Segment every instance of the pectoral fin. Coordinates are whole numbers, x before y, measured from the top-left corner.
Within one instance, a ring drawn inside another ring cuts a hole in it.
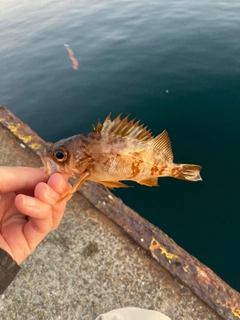
[[[158,179],[157,177],[155,178],[151,178],[143,180],[136,181],[137,183],[147,186],[159,186],[158,183]]]
[[[98,182],[106,186],[111,189],[118,188],[127,188],[131,187],[127,185],[118,181],[100,181]]]

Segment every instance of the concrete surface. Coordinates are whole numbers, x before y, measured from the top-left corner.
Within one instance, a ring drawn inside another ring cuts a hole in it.
[[[185,320],[222,319],[174,278],[153,259],[149,255],[146,251],[139,247],[117,226],[94,207],[80,194],[76,193],[68,204],[64,218],[59,228],[48,235],[35,251],[21,266],[22,268],[18,276],[3,296],[0,297],[0,319],[75,319],[90,320],[94,319],[100,314],[121,307],[132,306],[160,311],[168,316],[173,320]],[[36,154],[28,148],[22,148],[21,141],[0,124],[0,165],[7,165],[40,166],[41,162]]]

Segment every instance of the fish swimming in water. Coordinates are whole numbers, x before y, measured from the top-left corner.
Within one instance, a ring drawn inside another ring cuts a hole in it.
[[[72,63],[72,67],[74,70],[78,70],[78,62],[76,58],[75,59],[74,54],[72,50],[69,46],[70,45],[65,44],[64,45],[67,50],[69,55],[69,59],[70,59]]]
[[[60,201],[73,194],[87,180],[98,182],[110,188],[125,187],[129,187],[120,181],[131,180],[146,186],[158,186],[158,177],[169,177],[196,182],[202,180],[200,174],[201,166],[189,164],[177,164],[173,163],[173,155],[171,147],[171,143],[166,130],[154,138],[149,130],[145,127],[134,120],[129,121],[128,116],[121,120],[121,114],[112,121],[110,113],[103,123],[98,120],[96,127],[93,126],[93,132],[85,134],[76,135],[66,139],[61,140],[46,148],[41,155],[41,158],[45,168],[45,172],[50,175],[56,172],[73,176],[78,178],[71,189]]]

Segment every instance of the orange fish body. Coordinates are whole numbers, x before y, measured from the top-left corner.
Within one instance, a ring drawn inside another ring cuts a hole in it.
[[[143,185],[154,186],[158,186],[158,177],[165,177],[167,176],[190,181],[198,181],[202,180],[200,174],[201,166],[194,165],[178,164],[173,163],[173,157],[170,140],[166,131],[154,138],[149,130],[138,122],[134,123],[134,120],[128,121],[128,117],[121,120],[120,115],[112,121],[109,115],[102,125],[99,120],[93,133],[76,135],[67,139],[63,139],[49,147],[44,151],[41,157],[47,174],[49,175],[56,172],[72,175],[79,177],[72,189],[64,198],[75,192],[85,180],[91,180],[102,184],[111,188],[128,186],[119,181],[131,180]]]

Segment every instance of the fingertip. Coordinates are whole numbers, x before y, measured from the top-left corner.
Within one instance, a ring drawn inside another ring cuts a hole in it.
[[[59,173],[55,173],[51,175],[48,181],[48,185],[56,192],[61,194],[67,191],[71,186],[69,182],[68,181],[68,176],[64,176]]]
[[[25,198],[24,195],[20,194],[18,194],[15,198],[15,204],[17,208],[22,207],[20,206],[24,206],[25,202]]]
[[[35,188],[34,193],[35,197],[39,198],[39,199],[43,198],[47,191],[47,184],[43,182],[41,182],[37,184]]]
[[[59,194],[52,187],[45,183],[40,183],[36,186],[35,191],[35,197],[39,199],[39,200],[49,204],[52,206],[54,206],[59,199]]]

